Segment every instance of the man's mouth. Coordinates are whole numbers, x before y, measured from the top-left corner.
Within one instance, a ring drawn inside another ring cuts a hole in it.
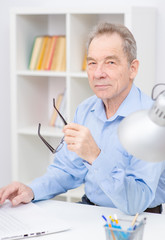
[[[102,89],[108,88],[110,85],[108,84],[97,84],[96,83],[95,88]]]

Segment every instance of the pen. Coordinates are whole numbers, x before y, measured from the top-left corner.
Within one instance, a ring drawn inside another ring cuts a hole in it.
[[[112,228],[113,227],[117,226],[116,225],[116,222],[114,220],[111,216],[109,216]]]
[[[102,217],[105,221],[106,223],[106,225],[104,226],[109,227],[110,232],[112,236],[112,239],[115,240],[116,240],[115,236],[113,232],[110,228],[111,228],[111,224],[109,223],[108,225],[108,220],[107,219],[103,214]]]
[[[109,226],[107,219],[103,214],[102,217],[105,221],[106,222],[106,226]]]
[[[114,214],[114,218],[117,225],[118,223],[118,221],[117,216],[118,215]]]

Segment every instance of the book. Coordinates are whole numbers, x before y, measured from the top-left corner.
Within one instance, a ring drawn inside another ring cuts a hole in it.
[[[64,71],[66,59],[66,37],[64,36],[59,36],[57,40],[56,48],[55,49],[53,58],[51,68],[51,70],[56,71]]]
[[[86,50],[85,52],[82,65],[82,71],[86,71],[87,65],[87,55]]]
[[[55,126],[55,122],[58,115],[57,111],[55,111],[57,110],[53,108],[53,112],[50,120],[50,126]],[[59,110],[61,102],[62,102],[63,96],[65,94],[61,93],[57,96],[57,100],[55,102],[56,108]]]
[[[44,55],[46,47],[48,40],[49,37],[48,36],[44,36],[43,39],[41,47],[38,58],[36,66],[36,70],[41,70],[41,67]]]
[[[63,46],[64,45],[63,49],[62,58],[61,67],[61,71],[66,71],[66,37],[64,40]]]
[[[31,55],[29,63],[29,69],[31,70],[35,70],[39,55],[43,40],[43,37],[41,36],[39,36],[35,38],[33,43],[32,52],[31,50]]]
[[[48,60],[49,53],[51,48],[51,42],[52,38],[53,37],[49,36],[47,42],[45,49],[45,50],[43,58],[41,65],[41,70],[45,70],[46,64]]]
[[[48,54],[44,69],[46,70],[50,70],[51,68],[53,57],[56,46],[56,43],[58,39],[58,36],[52,36],[50,45],[49,54]]]

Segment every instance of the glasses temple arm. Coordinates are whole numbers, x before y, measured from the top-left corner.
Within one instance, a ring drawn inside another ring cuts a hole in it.
[[[38,135],[40,138],[44,143],[50,150],[52,153],[55,153],[55,149],[41,136],[40,131],[41,125],[39,122],[38,131]]]
[[[58,110],[55,105],[55,99],[53,97],[53,105],[55,109],[63,121],[66,126],[67,124],[67,122],[66,121]]]

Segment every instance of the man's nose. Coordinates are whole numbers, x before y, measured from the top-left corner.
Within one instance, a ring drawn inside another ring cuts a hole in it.
[[[98,79],[106,77],[106,74],[104,66],[102,64],[98,64],[96,68],[94,73],[94,77]]]

